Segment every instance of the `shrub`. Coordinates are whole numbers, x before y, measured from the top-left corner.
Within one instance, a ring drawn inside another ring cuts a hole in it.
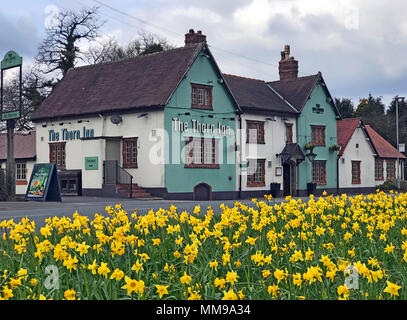
[[[378,186],[378,189],[382,191],[398,190],[397,189],[397,179],[391,179],[393,180],[388,180],[386,181],[382,184]],[[407,191],[407,181],[405,180],[400,180],[400,190],[403,191]]]

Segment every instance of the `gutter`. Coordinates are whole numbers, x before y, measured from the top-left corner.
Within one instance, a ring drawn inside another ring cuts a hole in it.
[[[337,196],[339,193],[339,161],[340,157],[338,154],[337,159],[337,173],[336,171],[337,175]]]
[[[239,120],[239,126],[240,144],[240,151],[239,172],[239,199],[242,199],[242,162],[243,158],[242,151],[242,143],[243,139],[242,134],[242,119],[240,111],[238,114]]]

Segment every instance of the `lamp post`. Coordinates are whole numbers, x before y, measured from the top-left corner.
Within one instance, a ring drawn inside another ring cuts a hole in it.
[[[306,154],[306,156],[310,161],[312,164],[315,159],[317,155],[318,154],[315,154],[311,149],[310,152]]]
[[[400,172],[399,163],[399,139],[398,116],[398,101],[400,100],[404,100],[404,97],[395,96],[396,108],[396,136],[397,154],[397,162],[396,160],[397,168],[397,188],[400,189],[400,175],[399,170]]]
[[[313,152],[313,148],[312,147],[306,155],[305,153],[305,155],[311,163],[312,165],[317,155]],[[308,195],[309,195],[315,191],[315,186],[314,179],[312,176],[312,182],[307,184],[307,191]],[[311,176],[312,174],[312,168],[311,170]]]

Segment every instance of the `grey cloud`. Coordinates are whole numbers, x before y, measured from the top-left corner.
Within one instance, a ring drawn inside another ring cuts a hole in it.
[[[37,22],[32,21],[29,17],[22,17],[13,20],[0,13],[0,50],[5,51],[0,53],[2,56],[7,51],[12,50],[17,51],[21,55],[30,58],[36,54],[38,45],[40,40],[37,31]]]

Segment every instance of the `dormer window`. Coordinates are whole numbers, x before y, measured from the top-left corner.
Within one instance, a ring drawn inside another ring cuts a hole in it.
[[[212,88],[213,87],[204,85],[196,84],[191,84],[191,108],[205,109],[209,109],[211,110],[213,109],[212,104]]]

